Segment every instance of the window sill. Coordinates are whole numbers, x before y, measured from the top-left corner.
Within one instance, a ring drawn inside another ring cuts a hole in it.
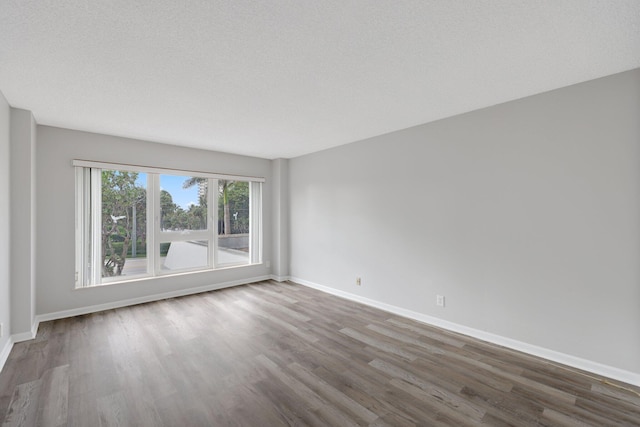
[[[75,287],[74,290],[85,290],[95,288],[99,288],[107,286],[143,282],[158,279],[169,278],[214,272],[219,271],[244,268],[264,265],[264,263],[260,263],[222,266],[214,269],[202,269],[172,273],[166,273],[155,276],[150,275],[133,277],[125,280],[116,280],[98,284],[84,287]]]

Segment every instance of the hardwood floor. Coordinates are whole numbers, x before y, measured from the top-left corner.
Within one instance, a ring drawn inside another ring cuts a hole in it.
[[[7,426],[269,426],[292,425],[335,426],[367,425],[371,426],[454,425],[579,426],[640,425],[640,389],[569,368],[435,328],[292,283],[260,283],[43,323],[35,339],[15,345],[0,376],[0,420]]]

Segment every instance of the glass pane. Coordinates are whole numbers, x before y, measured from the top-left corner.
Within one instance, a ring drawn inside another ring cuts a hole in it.
[[[160,203],[161,207],[160,218],[160,226],[162,231],[172,231],[207,230],[207,193],[208,179],[201,177],[166,175],[160,175]]]
[[[129,276],[147,274],[146,246],[146,217],[147,175],[142,173],[112,170],[102,170],[101,174],[102,242],[101,252],[103,260],[101,277],[105,278],[121,276]]]
[[[217,264],[248,264],[250,260],[249,255],[250,227],[249,182],[244,181],[218,180],[218,229]]]
[[[164,243],[160,244],[161,268],[162,271],[182,270],[185,269],[207,268],[208,264],[208,241],[177,241],[179,242]]]

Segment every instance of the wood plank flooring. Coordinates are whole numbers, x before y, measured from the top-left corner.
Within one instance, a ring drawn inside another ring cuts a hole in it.
[[[35,339],[15,345],[0,376],[0,420],[3,426],[307,426],[429,426],[450,425],[581,426],[640,425],[640,389],[585,373],[429,326],[295,284],[260,281],[260,283],[43,323]]]

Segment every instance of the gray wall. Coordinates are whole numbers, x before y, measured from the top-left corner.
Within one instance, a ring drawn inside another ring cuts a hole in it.
[[[615,75],[290,160],[290,269],[292,277],[497,335],[640,374],[640,119],[640,69]],[[446,296],[446,308],[436,307],[436,294]],[[362,287],[355,286],[355,276],[362,276]]]
[[[10,139],[10,212],[11,222],[10,243],[11,257],[10,278],[11,288],[10,293],[11,303],[11,330],[13,337],[21,340],[31,338],[35,326],[36,276],[36,176],[35,154],[36,146],[36,125],[32,113],[26,110],[11,108]]]
[[[79,159],[132,164],[263,177],[267,180],[263,187],[264,217],[264,242],[271,242],[271,162],[267,160],[208,151],[43,126],[38,126],[37,159],[38,174],[37,189],[38,229],[37,314],[46,314],[111,303],[193,288],[237,281],[268,275],[270,271],[263,265],[257,265],[152,279],[141,281],[75,290],[74,285],[74,170],[71,160]],[[264,259],[269,260],[271,248],[267,243],[264,249]]]
[[[10,278],[10,217],[9,213],[10,197],[10,173],[9,169],[10,143],[10,108],[2,93],[0,91],[0,321],[3,325],[3,335],[0,339],[0,355],[8,342],[10,335],[10,292],[9,288]],[[0,357],[0,370],[3,363],[2,357]]]
[[[273,234],[272,251],[273,255],[272,272],[274,277],[278,280],[285,280],[289,274],[289,225],[288,221],[289,205],[288,197],[289,189],[289,185],[288,181],[289,173],[288,159],[274,159],[272,163],[273,195]]]

